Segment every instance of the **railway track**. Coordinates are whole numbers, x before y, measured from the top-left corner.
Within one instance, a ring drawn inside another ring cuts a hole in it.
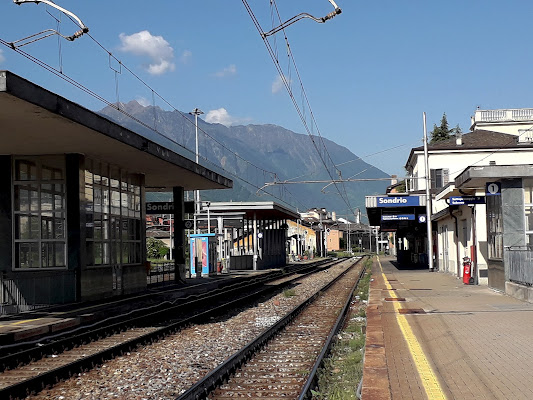
[[[179,304],[147,315],[138,315],[128,320],[110,324],[106,326],[88,330],[66,337],[62,337],[43,345],[13,353],[1,358],[0,363],[3,367],[3,371],[0,375],[0,398],[21,398],[80,372],[85,371],[108,360],[145,344],[156,341],[192,323],[207,319],[212,316],[251,301],[294,281],[332,264],[328,263],[321,265],[304,266],[300,271],[284,277],[278,276],[276,280],[257,280],[245,287],[241,286],[223,290],[213,294],[192,296]],[[171,318],[170,322],[162,322],[165,318]],[[154,327],[155,320],[160,322]]]
[[[180,396],[178,400],[204,399],[267,398],[299,399],[310,398],[310,393],[316,384],[316,373],[331,344],[333,338],[341,327],[350,304],[353,292],[364,273],[363,267],[357,267],[355,262],[346,272],[335,279],[328,286],[314,295],[242,349]]]

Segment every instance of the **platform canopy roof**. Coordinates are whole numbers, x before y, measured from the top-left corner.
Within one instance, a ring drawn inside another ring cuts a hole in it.
[[[264,202],[213,202],[209,204],[209,210],[218,213],[225,213],[244,212],[247,219],[253,219],[255,214],[257,219],[268,220],[279,220],[283,219],[296,220],[300,217],[297,211],[271,201]]]
[[[414,223],[418,224],[417,217],[425,213],[426,200],[425,196],[414,194],[409,196],[392,194],[365,196],[365,201],[369,225],[374,226],[383,226],[383,222],[389,227],[408,225]],[[383,218],[384,214],[392,218],[385,221]],[[404,220],[402,216],[410,216],[404,218],[412,218],[412,220]],[[392,216],[398,216],[397,220]]]
[[[177,152],[152,141],[107,119],[100,115],[30,82],[8,71],[0,71],[0,154],[13,155],[44,155],[78,153],[122,167],[133,173],[144,174],[147,191],[167,191],[174,187],[182,186],[185,190],[230,188],[234,185],[231,180],[193,161]]]
[[[485,189],[486,182],[493,181],[498,181],[502,179],[509,179],[527,177],[533,176],[533,165],[525,164],[518,165],[500,165],[478,166],[471,166],[465,169],[455,180],[455,187],[463,189]]]

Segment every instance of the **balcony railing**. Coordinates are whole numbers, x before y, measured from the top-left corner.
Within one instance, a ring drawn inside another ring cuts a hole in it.
[[[527,108],[525,109],[509,109],[487,110],[476,110],[472,123],[488,122],[512,122],[533,121],[533,108]]]

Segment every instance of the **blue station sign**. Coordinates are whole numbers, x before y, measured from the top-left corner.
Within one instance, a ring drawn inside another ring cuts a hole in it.
[[[449,205],[461,205],[480,204],[485,204],[485,197],[483,196],[453,196],[449,198]]]
[[[392,197],[384,196],[379,196],[375,199],[377,199],[377,207],[401,207],[420,206],[420,197],[416,196],[396,196]]]
[[[485,192],[486,196],[496,196],[501,195],[501,183],[499,182],[487,182],[486,184],[486,188]]]
[[[415,220],[415,215],[413,214],[399,214],[401,215],[395,214],[386,214],[381,216],[381,221],[408,221]]]

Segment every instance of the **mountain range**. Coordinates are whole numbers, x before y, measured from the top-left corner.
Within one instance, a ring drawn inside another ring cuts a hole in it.
[[[308,181],[327,180],[331,179],[313,142],[321,151],[322,159],[328,159],[322,144],[327,148],[327,152],[342,173],[342,178],[368,179],[373,178],[387,178],[389,175],[361,159],[345,147],[325,138],[295,133],[280,126],[270,124],[227,126],[215,123],[208,123],[198,117],[200,163],[234,180],[234,189],[202,191],[202,200],[221,201],[257,201],[272,200],[285,203],[301,210],[316,207],[336,211],[338,216],[351,214],[343,197],[347,199],[351,209],[359,208],[364,213],[364,195],[383,194],[390,181],[368,181],[350,182],[336,185],[346,195],[341,197],[333,184],[326,187],[327,183],[309,183],[271,186],[266,190],[273,195],[257,195],[258,188],[274,180],[274,175],[264,171],[276,172],[276,180]],[[143,106],[135,100],[119,104],[120,111],[110,106],[100,110],[100,114],[122,125],[191,159],[195,158],[195,131],[194,116],[176,111],[166,111],[156,106]],[[172,194],[158,193],[147,193],[148,201],[167,201]],[[354,136],[352,147],[363,138]],[[330,174],[337,178],[334,167],[330,166]]]

